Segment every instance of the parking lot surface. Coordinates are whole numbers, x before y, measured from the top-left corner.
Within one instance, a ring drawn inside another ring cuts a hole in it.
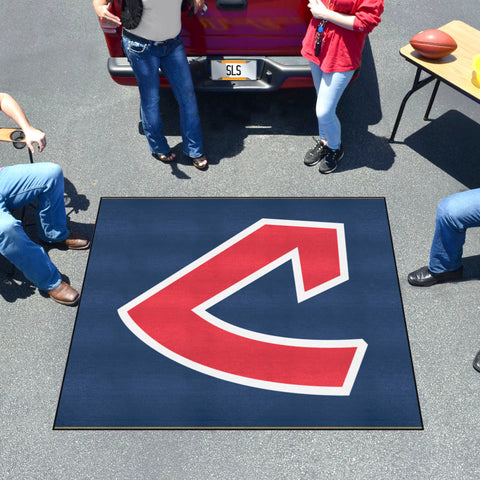
[[[428,122],[423,119],[432,85],[415,94],[408,103],[394,144],[388,141],[400,103],[413,81],[414,70],[397,52],[419,31],[460,19],[480,30],[477,1],[387,2],[381,25],[371,35],[365,49],[361,76],[346,92],[337,110],[342,120],[345,156],[337,172],[327,176],[303,165],[303,156],[315,137],[314,91],[282,91],[266,94],[198,94],[198,99],[210,168],[204,173],[182,160],[171,166],[152,159],[144,137],[138,134],[138,89],[116,85],[106,73],[107,50],[91,2],[61,3],[48,0],[34,6],[25,0],[2,5],[0,90],[11,94],[22,106],[33,125],[46,131],[48,147],[34,159],[61,164],[66,178],[67,211],[72,228],[92,235],[101,197],[385,197],[424,427],[421,431],[236,430],[230,431],[56,431],[52,429],[77,309],[64,307],[46,298],[17,273],[12,282],[5,276],[6,262],[0,258],[0,477],[7,479],[273,479],[477,479],[480,474],[480,374],[472,369],[473,356],[480,348],[479,296],[480,238],[476,230],[468,231],[465,249],[465,281],[420,289],[407,285],[406,274],[427,263],[437,204],[446,195],[480,186],[479,150],[480,106],[442,84]],[[74,287],[81,288],[89,253],[51,250],[50,257]],[[175,100],[166,92],[161,102],[167,134],[174,148],[181,143]],[[27,152],[0,145],[1,166],[27,161]],[[11,125],[5,116],[2,125]]]

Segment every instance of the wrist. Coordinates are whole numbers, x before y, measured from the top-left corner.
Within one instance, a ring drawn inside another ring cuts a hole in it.
[[[323,16],[323,19],[326,21],[332,22],[335,16],[335,12],[331,10],[327,10]]]

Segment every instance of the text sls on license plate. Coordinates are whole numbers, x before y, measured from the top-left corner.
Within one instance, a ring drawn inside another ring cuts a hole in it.
[[[257,68],[255,60],[211,60],[212,80],[256,80],[257,76],[256,77]]]

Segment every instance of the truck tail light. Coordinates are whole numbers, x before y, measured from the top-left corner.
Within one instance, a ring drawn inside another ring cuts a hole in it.
[[[116,29],[120,28],[121,30],[121,26],[117,27],[105,24],[102,20],[99,19],[100,26],[102,30],[105,34],[115,34],[119,31]],[[114,3],[110,2],[107,7],[108,11],[111,12],[115,12],[114,7]],[[122,6],[118,7],[121,8],[121,7]],[[117,15],[120,16],[120,14]]]
[[[117,27],[105,24],[105,23],[100,20],[99,19],[100,26],[102,30],[105,34],[113,34],[117,33],[117,28],[121,28],[119,27]]]

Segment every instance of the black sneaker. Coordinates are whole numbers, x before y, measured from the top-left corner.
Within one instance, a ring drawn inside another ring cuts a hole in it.
[[[324,146],[325,153],[320,163],[319,168],[319,172],[323,174],[327,174],[333,172],[337,168],[338,164],[344,155],[344,150],[342,145],[336,150],[331,150],[328,146]]]
[[[304,158],[304,164],[308,166],[313,166],[320,162],[320,161],[325,154],[325,149],[326,145],[320,140],[319,140],[314,147],[307,152]]]

